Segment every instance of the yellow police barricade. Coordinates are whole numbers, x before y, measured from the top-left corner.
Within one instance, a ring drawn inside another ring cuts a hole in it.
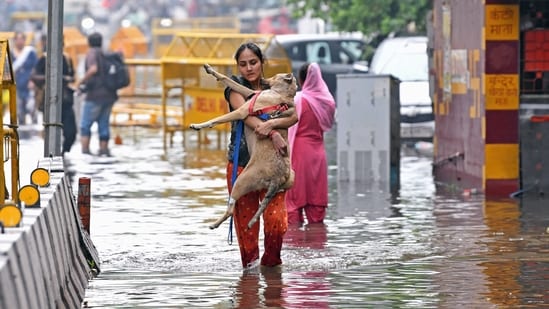
[[[224,87],[211,76],[204,71],[203,65],[208,63],[217,71],[229,76],[233,74],[238,75],[234,54],[240,45],[247,42],[254,42],[264,51],[267,61],[264,68],[264,72],[266,77],[283,72],[291,72],[291,63],[283,48],[273,39],[275,35],[265,34],[229,34],[182,32],[175,35],[165,54],[161,59],[162,85],[162,99],[164,150],[167,150],[167,140],[170,136],[170,145],[173,145],[172,138],[175,131],[183,131],[183,142],[185,142],[185,132],[191,123],[197,123],[205,121],[228,112],[228,106],[224,99]],[[175,123],[167,123],[168,99],[170,92],[177,89],[180,94],[179,99],[183,114],[179,122]],[[212,130],[218,131],[218,147],[221,140],[221,133],[226,133],[230,128],[230,124],[215,126]],[[201,134],[208,130],[200,130],[198,137],[199,143],[204,141]]]
[[[131,85],[124,89],[119,94],[119,100],[113,107],[111,121],[111,125],[117,127],[137,126],[157,128],[161,128],[162,108],[161,100],[162,94],[160,77],[161,75],[160,59],[149,59],[131,58],[124,60],[132,73],[133,71]],[[182,116],[182,109],[178,106],[168,106],[165,114],[169,121],[178,121]],[[172,93],[171,97],[178,97]]]
[[[113,36],[110,41],[110,49],[114,51],[118,51],[122,52],[125,58],[134,58],[137,56],[146,56],[148,53],[148,41],[147,39],[140,29],[134,26],[128,27],[121,27]]]
[[[0,220],[2,227],[13,227],[18,226],[22,218],[22,212],[19,207],[19,198],[18,191],[19,177],[18,136],[16,130],[17,125],[16,102],[16,92],[15,83],[9,49],[9,44],[7,39],[0,39],[0,93],[2,105],[2,114],[0,118],[0,129],[2,140],[0,143],[0,157],[3,162],[10,161],[10,169],[11,181],[7,182],[6,177],[5,164],[0,164]],[[7,111],[9,114],[9,123],[4,127],[4,116]]]
[[[168,47],[177,33],[182,32],[218,33],[240,33],[240,20],[236,17],[204,17],[202,18],[172,19],[166,18],[157,18],[153,19],[151,27],[152,39],[152,47],[155,57],[159,58],[165,54]]]
[[[19,23],[28,22],[34,23],[38,23],[44,26],[47,20],[47,16],[46,12],[42,11],[16,11],[11,14],[10,19],[10,28],[13,29],[17,28]]]
[[[121,27],[113,36],[110,41],[110,50],[115,51],[122,52],[125,59],[132,59],[138,57],[144,57],[148,56],[148,40],[140,29],[134,26],[130,26],[128,27]],[[130,85],[120,90],[119,94],[124,96],[134,95],[135,82],[137,78],[136,66],[129,66],[130,80]]]
[[[0,32],[0,40],[11,40],[14,36],[15,33],[11,31],[6,31],[4,32]]]
[[[78,28],[74,27],[63,27],[63,35],[64,51],[73,61],[73,66],[78,67],[79,63],[83,61],[88,50],[88,46],[87,37],[82,34]]]

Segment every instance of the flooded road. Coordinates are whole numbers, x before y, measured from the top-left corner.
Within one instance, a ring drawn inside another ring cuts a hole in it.
[[[403,155],[401,162],[401,188],[397,196],[390,197],[341,186],[338,191],[336,164],[332,141],[328,143],[330,167],[330,203],[325,224],[291,228],[287,233],[282,253],[283,265],[282,270],[247,273],[242,272],[236,238],[233,245],[227,244],[228,222],[211,231],[207,226],[224,212],[227,196],[225,177],[225,150],[211,145],[198,150],[191,140],[184,151],[177,134],[174,147],[165,155],[162,146],[162,133],[156,129],[114,129],[123,137],[124,143],[111,148],[117,162],[107,163],[82,160],[77,146],[70,155],[71,169],[76,175],[73,184],[77,190],[77,177],[91,177],[92,206],[91,219],[91,235],[102,260],[100,275],[91,281],[86,292],[85,305],[91,308],[422,308],[508,308],[549,306],[549,236],[546,231],[549,226],[549,201],[532,201],[521,204],[514,200],[485,202],[481,196],[468,196],[438,191],[431,177],[431,159],[413,154]]]

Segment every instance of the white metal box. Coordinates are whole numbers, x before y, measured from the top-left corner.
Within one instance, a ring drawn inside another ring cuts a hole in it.
[[[337,142],[338,182],[363,183],[367,185],[379,185],[379,189],[384,192],[392,192],[398,189],[400,182],[400,119],[399,80],[389,75],[353,74],[337,75]]]

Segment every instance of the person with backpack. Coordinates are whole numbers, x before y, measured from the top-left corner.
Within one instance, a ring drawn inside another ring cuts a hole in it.
[[[33,124],[37,124],[37,118],[33,106],[30,106],[29,102],[31,98],[30,79],[31,73],[37,61],[37,54],[35,49],[32,45],[27,45],[27,38],[24,32],[16,32],[13,39],[14,45],[13,49],[11,51],[11,55],[13,63],[12,67],[14,74],[16,83],[17,95],[17,111],[18,121],[20,125],[26,124],[27,115],[30,115]]]
[[[63,74],[62,83],[62,103],[61,122],[63,126],[63,134],[62,153],[70,152],[70,151],[76,139],[77,131],[75,114],[73,109],[74,99],[74,91],[70,84],[75,81],[75,73],[72,60],[65,52],[63,55],[62,70]],[[45,97],[46,65],[46,55],[47,37],[44,33],[41,37],[42,50],[44,51],[43,55],[39,58],[31,74],[31,79],[34,85],[35,97],[35,105],[37,110],[44,111]]]
[[[91,155],[90,148],[91,127],[96,121],[98,126],[99,142],[99,156],[111,156],[108,145],[110,137],[110,116],[114,103],[118,100],[117,87],[112,87],[112,83],[108,71],[110,66],[106,65],[107,60],[102,49],[103,36],[99,33],[95,32],[88,36],[88,44],[90,48],[86,56],[85,63],[85,73],[81,80],[77,83],[77,89],[85,95],[80,124],[81,150],[83,154],[87,154]]]

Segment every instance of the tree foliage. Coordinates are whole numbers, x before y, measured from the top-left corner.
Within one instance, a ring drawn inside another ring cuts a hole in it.
[[[330,23],[336,31],[359,31],[368,36],[373,36],[386,37],[392,33],[398,33],[407,32],[407,27],[411,22],[415,23],[417,33],[425,33],[425,23],[426,13],[431,9],[432,5],[431,0],[286,0],[287,4],[292,5],[295,17],[304,17],[309,11],[313,17],[318,17]]]

